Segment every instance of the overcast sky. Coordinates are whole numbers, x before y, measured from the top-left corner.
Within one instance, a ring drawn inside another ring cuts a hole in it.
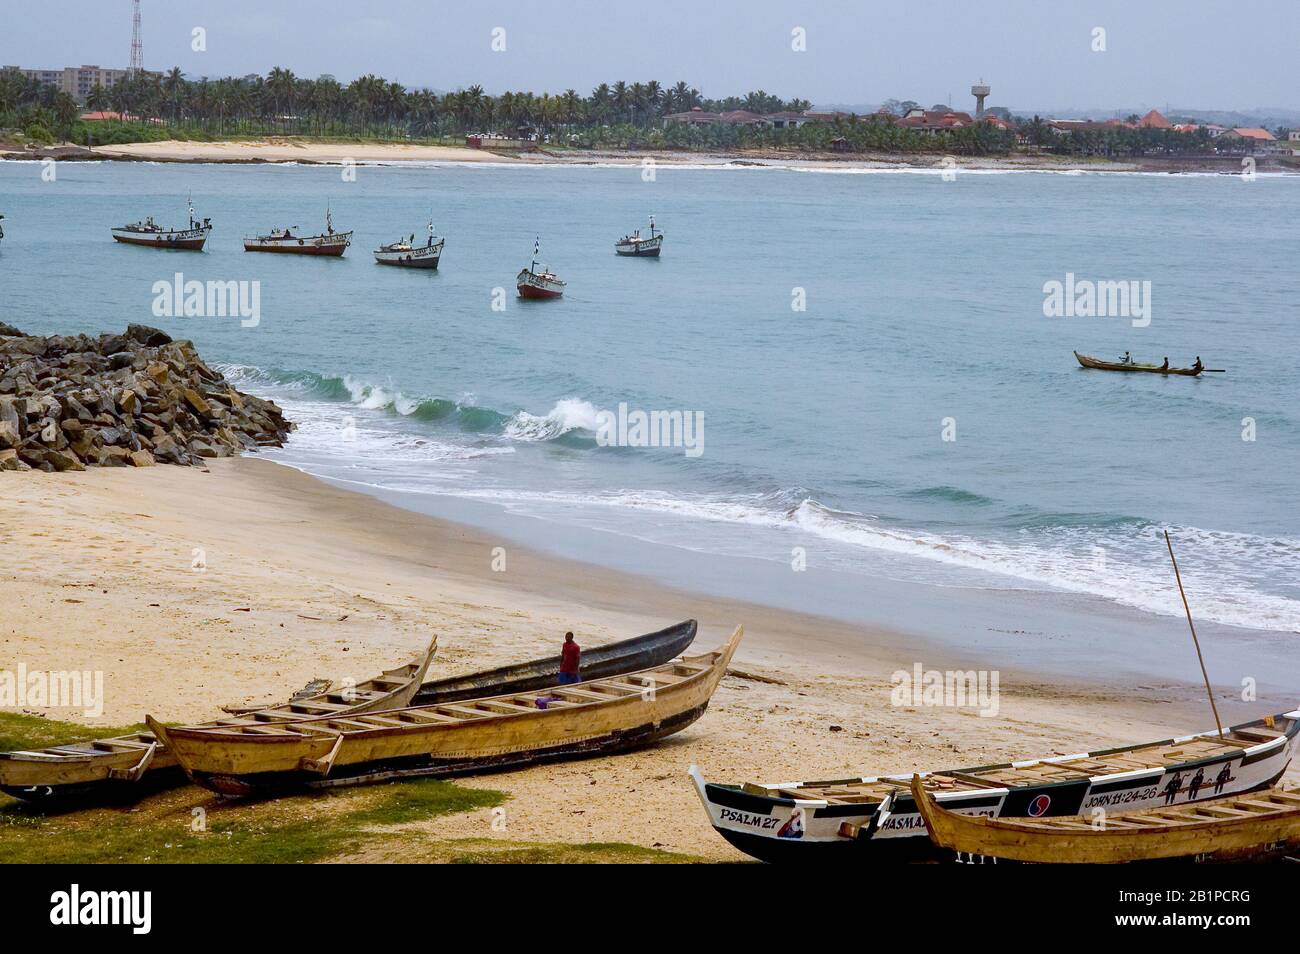
[[[344,83],[368,71],[411,85],[450,90],[478,83],[489,90],[561,91],[572,86],[584,94],[601,81],[685,80],[713,97],[757,89],[825,104],[878,103],[889,98],[970,105],[969,86],[983,77],[994,89],[989,104],[1025,109],[1153,106],[1213,109],[1300,108],[1300,0],[961,0],[647,0],[475,0],[464,2],[325,0],[142,0],[145,68],[181,67],[189,76],[265,73],[276,64],[308,77],[330,72]],[[45,68],[86,63],[126,67],[131,33],[131,0],[0,0],[0,63]],[[206,53],[190,49],[193,28],[206,29]],[[806,30],[806,52],[791,50],[793,28]],[[492,52],[492,30],[504,27],[506,51]],[[1093,52],[1094,28],[1105,29],[1105,52]]]

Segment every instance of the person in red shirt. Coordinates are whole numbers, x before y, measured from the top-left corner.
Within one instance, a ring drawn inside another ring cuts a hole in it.
[[[566,632],[561,654],[561,662],[559,676],[559,684],[563,685],[581,682],[580,667],[581,649],[575,641],[573,632]]]

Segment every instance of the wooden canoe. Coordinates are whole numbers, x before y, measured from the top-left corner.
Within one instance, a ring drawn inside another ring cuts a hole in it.
[[[524,663],[423,683],[410,705],[427,705],[493,695],[501,695],[547,688],[558,682],[560,658],[559,654]],[[698,625],[695,620],[687,620],[661,630],[606,645],[583,649],[581,659],[582,676],[586,679],[595,679],[658,666],[684,653],[696,637]]]
[[[1184,368],[1166,367],[1160,365],[1136,363],[1110,362],[1079,353],[1075,350],[1074,354],[1079,364],[1084,368],[1126,372],[1141,372],[1180,376],[1199,376],[1205,368],[1188,367]]]
[[[153,790],[184,781],[184,773],[165,747],[157,744],[151,731],[131,735],[50,747],[41,750],[0,753],[0,791],[30,801],[48,801],[65,798],[111,798]],[[410,699],[396,696],[375,703],[364,701],[366,709],[429,704],[544,688],[557,683],[560,659],[557,655],[467,675],[423,682]],[[655,632],[584,650],[581,670],[590,679],[657,666],[683,653],[696,638],[697,621],[688,620]],[[267,715],[307,703],[307,714],[323,714],[323,710],[311,709],[312,699],[293,699],[286,705],[231,712],[235,715],[255,715],[265,721]],[[329,692],[315,694],[315,698],[334,704]]]
[[[0,791],[25,800],[39,801],[120,790],[122,782],[133,787],[149,776],[149,782],[160,787],[184,779],[176,759],[153,731],[55,746],[36,751],[16,751],[0,753]],[[280,705],[227,717],[206,724],[212,726],[258,726],[329,714],[335,715],[407,706],[420,687],[438,645],[436,636],[421,658],[356,685],[291,700]]]
[[[403,778],[439,776],[505,769],[536,763],[618,752],[642,746],[686,728],[703,714],[743,635],[739,626],[722,649],[632,673],[551,688],[441,704],[262,725],[163,727],[147,716],[148,722],[195,782],[227,795],[267,794],[303,786],[328,787]]]
[[[1008,819],[945,810],[927,790],[919,775],[912,776],[911,791],[935,846],[972,856],[1035,863],[1079,863],[1100,864],[1179,859],[1206,861],[1251,860],[1263,854],[1286,850],[1300,842],[1300,792],[1277,789],[1168,807],[1110,814]]]
[[[945,808],[1003,818],[1088,816],[1099,808],[1114,813],[1242,795],[1275,786],[1300,745],[1299,709],[1228,727],[1222,736],[1215,730],[1156,741],[1061,756],[922,773],[925,786]],[[810,865],[934,859],[937,854],[910,792],[911,773],[818,781],[727,784],[706,781],[697,769],[691,770],[696,789],[716,831],[734,846],[760,860]],[[881,804],[889,805],[889,815],[880,818]]]

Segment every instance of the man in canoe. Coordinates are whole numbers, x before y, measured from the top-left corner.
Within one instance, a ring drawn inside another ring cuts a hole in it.
[[[581,649],[575,641],[573,632],[566,632],[562,648],[559,678],[559,684],[563,685],[581,682],[580,669]]]
[[[1130,352],[1126,351],[1121,361],[1122,364],[1128,365],[1133,363]]]
[[[1193,368],[1198,373],[1203,370],[1203,365],[1200,357],[1197,356]]]
[[[1167,371],[1169,367],[1169,358],[1165,355],[1161,369]]]

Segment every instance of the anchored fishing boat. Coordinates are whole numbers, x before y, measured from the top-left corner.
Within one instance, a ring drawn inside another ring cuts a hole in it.
[[[535,240],[534,256],[530,265],[522,270],[517,277],[517,290],[520,297],[527,299],[554,299],[562,296],[566,283],[553,274],[545,264],[538,272],[538,258],[540,251],[540,238]]]
[[[333,228],[331,212],[327,206],[325,233],[302,237],[293,233],[295,226],[273,231],[269,234],[245,238],[243,243],[245,252],[264,252],[341,257],[351,241],[353,231],[337,232]]]
[[[1005,819],[955,811],[939,803],[918,775],[911,782],[911,801],[919,810],[934,846],[976,857],[1035,863],[1075,863],[1106,864],[1178,859],[1206,862],[1258,861],[1267,856],[1286,856],[1300,844],[1300,792],[1275,789],[1169,807],[1078,816]]]
[[[152,790],[183,781],[184,774],[166,748],[159,744],[143,768],[138,763],[157,740],[150,731],[125,736],[82,742],[32,751],[0,753],[0,791],[31,801],[52,801],[62,798],[108,798],[146,787]],[[369,687],[391,677],[401,679],[402,670],[387,673],[352,690],[352,700],[368,709],[457,701],[461,699],[544,688],[557,683],[561,656],[556,655],[490,670],[421,683],[409,697],[405,685],[395,687],[390,696],[377,703],[367,695]],[[584,650],[581,668],[588,678],[598,678],[657,666],[685,652],[697,634],[697,622],[689,619],[659,631]],[[282,707],[222,707],[234,715],[252,715],[263,721],[288,709],[295,715],[325,714],[341,700],[325,687],[313,693],[299,693]]]
[[[112,237],[118,242],[155,248],[201,251],[213,227],[208,217],[200,221],[196,220],[192,202],[188,205],[189,223],[187,227],[179,229],[165,228],[156,224],[153,218],[149,217],[142,221],[111,229]]]
[[[1057,757],[920,774],[924,786],[944,809],[990,817],[1036,818],[1086,815],[1099,808],[1109,811],[1180,805],[1273,787],[1294,756],[1300,724],[1300,709],[1227,728],[1143,744]],[[763,861],[816,863],[853,858],[886,860],[934,857],[935,849],[926,836],[925,823],[911,795],[911,773],[822,781],[740,785],[708,783],[693,765],[691,775],[714,829],[738,849]]]
[[[664,237],[662,232],[656,230],[654,216],[649,217],[649,236],[641,237],[640,229],[624,237],[615,242],[616,255],[628,257],[659,257]]]
[[[425,246],[416,246],[414,233],[407,239],[384,245],[374,251],[377,263],[400,267],[428,269],[437,269],[445,240],[441,237],[435,242],[434,224],[430,221],[427,226],[428,238]]]
[[[106,794],[140,782],[148,775],[160,787],[183,780],[176,759],[153,731],[55,746],[36,751],[15,751],[0,753],[0,791],[28,801],[42,801],[79,796],[95,792]],[[435,638],[422,658],[355,685],[296,698],[277,706],[256,710],[211,722],[206,725],[255,727],[328,714],[339,715],[405,706],[415,697],[438,645]]]
[[[194,781],[222,794],[245,795],[304,787],[338,787],[401,778],[440,776],[511,768],[542,762],[620,752],[649,744],[689,726],[703,714],[743,635],[739,626],[720,651],[680,659],[637,672],[544,689],[425,706],[322,717],[267,725],[164,727],[146,716],[150,728],[162,739]]]
[[[1139,363],[1128,360],[1109,362],[1074,351],[1074,355],[1081,366],[1090,369],[1127,372],[1141,372],[1179,376],[1197,376],[1208,370],[1213,371],[1219,369],[1205,369],[1198,358],[1196,364],[1190,367],[1168,367],[1168,358],[1163,365]]]

